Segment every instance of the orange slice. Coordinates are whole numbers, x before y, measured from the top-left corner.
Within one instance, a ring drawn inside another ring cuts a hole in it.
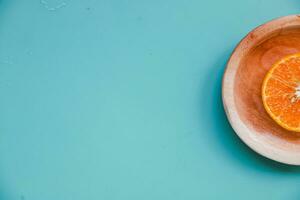
[[[263,104],[267,112],[275,122],[284,128],[288,130],[293,131],[300,132],[300,52],[283,58],[281,60],[274,64],[265,77],[263,82],[262,89],[262,96]]]

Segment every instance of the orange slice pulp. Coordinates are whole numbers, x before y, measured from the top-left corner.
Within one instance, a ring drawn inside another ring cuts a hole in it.
[[[282,127],[288,130],[293,131],[300,132],[300,53],[290,55],[283,58],[274,64],[266,75],[263,82],[262,89],[262,98],[264,107],[273,120]]]

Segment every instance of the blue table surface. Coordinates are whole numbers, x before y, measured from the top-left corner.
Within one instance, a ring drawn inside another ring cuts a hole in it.
[[[276,17],[298,13],[300,9],[299,0],[249,0],[245,1],[151,0],[0,0],[0,7],[0,188],[0,200],[118,200],[122,199],[135,200],[257,199],[300,199],[300,168],[280,164],[259,156],[242,143],[230,126],[223,111],[221,96],[221,80],[227,59],[237,43],[245,34],[258,25]]]

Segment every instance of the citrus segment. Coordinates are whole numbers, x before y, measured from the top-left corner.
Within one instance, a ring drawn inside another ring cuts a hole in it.
[[[300,53],[285,57],[273,65],[265,77],[262,87],[262,98],[264,106],[267,112],[275,122],[287,130],[300,132]]]

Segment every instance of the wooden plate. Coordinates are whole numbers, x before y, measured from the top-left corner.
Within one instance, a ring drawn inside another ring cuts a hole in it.
[[[223,79],[223,83],[222,94],[224,106],[227,116],[233,128],[237,134],[247,145],[260,154],[276,161],[293,165],[300,165],[300,133],[288,131],[282,128],[273,121],[266,112],[263,106],[261,98],[261,87],[263,79],[268,70],[272,64],[284,56],[294,53],[300,52],[300,15],[292,15],[275,19],[260,26],[250,32],[237,46],[229,60],[227,66]]]

